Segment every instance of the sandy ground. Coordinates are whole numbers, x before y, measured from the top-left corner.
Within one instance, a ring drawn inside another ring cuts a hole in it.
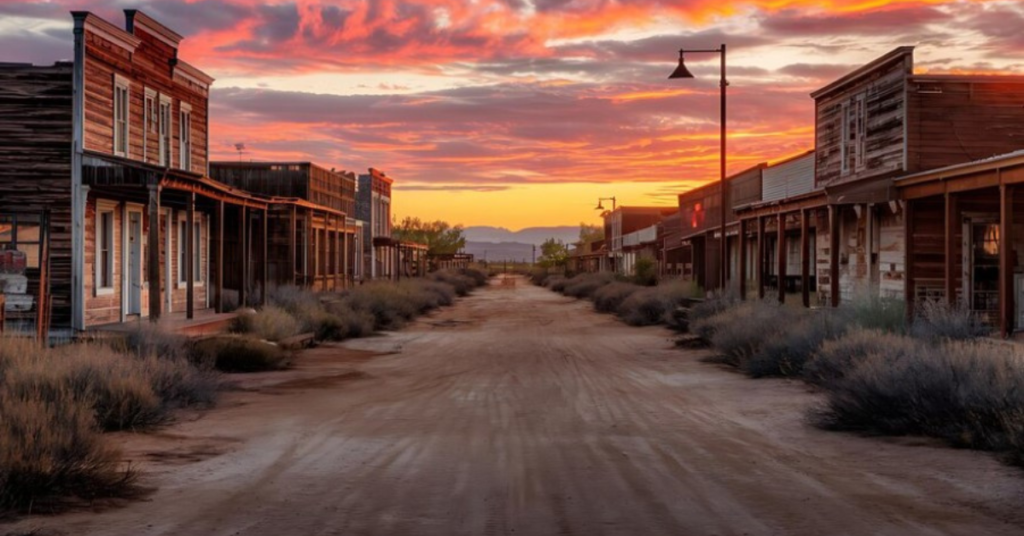
[[[659,328],[632,329],[575,301],[521,283],[515,288],[493,286],[399,333],[315,349],[303,356],[296,371],[246,377],[215,411],[193,415],[155,435],[117,437],[157,490],[145,500],[106,510],[26,519],[0,530],[43,534],[192,535],[853,535],[1024,534],[1024,474],[985,454],[935,447],[924,441],[888,440],[819,431],[804,423],[805,410],[820,400],[801,383],[781,380],[755,381],[698,360],[702,351],[672,349],[671,333]]]

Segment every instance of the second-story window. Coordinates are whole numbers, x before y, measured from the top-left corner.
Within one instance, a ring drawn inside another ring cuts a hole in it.
[[[129,135],[128,128],[130,95],[129,84],[127,80],[119,76],[115,76],[114,83],[113,108],[113,154],[120,156],[128,156],[129,140]]]
[[[145,94],[143,116],[143,161],[149,162],[151,152],[149,146],[150,142],[158,138],[158,126],[159,122],[157,110],[157,93],[149,88],[145,88]]]
[[[168,96],[161,95],[159,105],[158,129],[159,133],[159,163],[164,166],[170,167],[171,163],[171,133],[172,111],[171,113],[172,102]]]
[[[179,149],[180,161],[180,168],[184,170],[191,170],[191,155],[192,151],[191,136],[191,107],[185,103],[181,103],[179,122],[179,139],[180,145]]]

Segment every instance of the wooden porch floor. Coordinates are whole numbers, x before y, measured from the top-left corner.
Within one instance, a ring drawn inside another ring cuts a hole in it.
[[[237,316],[237,312],[223,313],[217,313],[212,309],[197,309],[193,319],[186,319],[186,312],[179,312],[165,313],[158,322],[159,327],[169,332],[193,337],[227,332],[230,327],[231,323]],[[122,322],[99,325],[88,328],[87,333],[98,335],[107,334],[111,335],[128,333],[138,328],[140,324],[149,324],[149,317],[141,317]]]

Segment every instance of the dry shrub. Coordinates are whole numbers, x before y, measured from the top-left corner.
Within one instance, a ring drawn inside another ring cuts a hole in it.
[[[798,309],[786,307],[773,300],[743,302],[707,319],[701,320],[697,329],[701,332],[711,333],[710,340],[711,345],[718,353],[722,362],[735,366],[742,366],[761,351],[768,340],[768,334],[779,334],[791,326],[799,313]]]
[[[897,356],[916,350],[918,345],[917,341],[906,337],[877,330],[858,329],[849,330],[843,337],[832,340],[824,341],[819,349],[804,366],[803,377],[808,382],[825,387],[842,380],[849,371],[855,368],[866,356],[885,351],[888,356]]]
[[[529,273],[529,279],[534,285],[541,286],[547,286],[548,280],[554,274],[550,274],[547,268],[541,267],[533,267]]]
[[[548,288],[555,292],[562,293],[567,285],[569,281],[569,279],[562,275],[555,274],[548,277],[545,283]]]
[[[106,445],[96,427],[94,416],[89,403],[78,398],[67,388],[53,393],[29,390],[16,393],[3,388],[0,392],[0,511],[53,510],[69,498],[89,499],[123,495],[132,491],[136,473],[121,467],[119,450]]]
[[[588,298],[598,289],[615,281],[613,274],[603,273],[598,273],[592,274],[588,273],[578,275],[566,281],[562,293],[568,296],[578,298]]]
[[[302,325],[299,320],[285,309],[274,305],[267,305],[258,311],[239,314],[235,321],[234,331],[241,333],[247,333],[266,340],[277,342],[302,333]]]
[[[641,289],[641,287],[633,283],[619,282],[614,282],[597,289],[592,296],[596,310],[605,313],[615,313],[626,299]]]
[[[400,328],[418,313],[418,307],[401,288],[389,282],[380,281],[366,284],[356,288],[347,294],[346,301],[353,310],[366,312],[373,316],[375,330],[391,330]]]
[[[441,270],[427,274],[427,279],[433,281],[443,283],[451,287],[458,296],[467,296],[472,290],[478,286],[476,281],[470,277],[451,270]]]
[[[374,330],[375,319],[371,313],[364,311],[357,311],[352,308],[347,301],[341,300],[325,304],[328,312],[340,321],[343,331],[342,339],[370,336]]]
[[[688,322],[691,331],[706,342],[710,343],[718,323],[710,319],[729,309],[743,303],[738,293],[731,291],[711,291],[705,299],[693,305],[688,314]]]
[[[970,340],[985,336],[989,331],[982,322],[980,317],[963,304],[951,306],[943,302],[931,301],[925,301],[916,308],[916,314],[910,332],[914,337],[933,342]]]
[[[244,336],[221,336],[202,340],[196,343],[196,352],[215,365],[218,370],[229,372],[239,372],[244,373],[280,370],[285,368],[289,365],[290,353],[276,345],[266,341]]]
[[[782,321],[777,324],[778,331],[765,333],[765,342],[743,364],[743,370],[752,377],[783,376],[801,375],[807,362],[814,358],[822,344],[840,338],[846,330],[846,324],[830,310],[820,310],[810,311],[799,309],[784,308]]]
[[[1024,426],[1024,367],[1012,350],[989,343],[947,343],[936,347],[917,340],[900,347],[883,346],[865,356],[839,380],[828,383],[826,405],[813,414],[818,425],[831,429],[855,430],[892,435],[928,435],[943,439],[956,446],[989,450],[1021,450],[1020,431]]]
[[[848,302],[842,302],[839,308],[839,312],[848,324],[866,329],[902,334],[907,331],[906,307],[903,299],[865,295]]]

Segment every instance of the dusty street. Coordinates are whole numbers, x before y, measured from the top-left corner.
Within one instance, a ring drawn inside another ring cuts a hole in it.
[[[930,446],[922,441],[864,438],[816,430],[804,422],[804,411],[819,400],[802,383],[779,380],[755,381],[699,361],[702,352],[674,350],[668,330],[631,328],[591,311],[590,306],[520,282],[515,289],[495,285],[399,333],[309,351],[291,372],[250,376],[214,410],[185,420],[152,436],[121,436],[128,454],[143,465],[145,483],[158,489],[144,500],[101,511],[26,519],[5,530],[66,534],[169,535],[640,535],[983,535],[1024,534],[1024,472],[1002,465],[989,455]]]

